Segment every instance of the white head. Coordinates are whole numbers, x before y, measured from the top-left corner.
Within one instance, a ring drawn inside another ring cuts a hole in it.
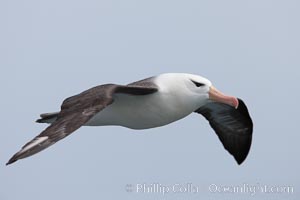
[[[191,74],[179,73],[169,73],[167,74],[163,74],[158,77],[158,85],[160,86],[160,90],[165,91],[171,92],[180,98],[184,97],[186,100],[186,96],[193,99],[193,101],[198,101],[200,106],[205,104],[209,102],[209,101],[213,101],[222,103],[227,104],[236,108],[238,107],[238,101],[236,97],[226,95],[217,90],[212,84],[209,80],[201,76]]]

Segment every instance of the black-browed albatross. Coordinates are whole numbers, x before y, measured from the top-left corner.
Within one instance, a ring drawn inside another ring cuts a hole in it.
[[[180,73],[167,73],[132,83],[127,85],[107,84],[94,87],[74,96],[65,99],[62,104],[60,112],[41,114],[41,118],[36,121],[40,123],[51,123],[48,127],[37,136],[29,142],[7,162],[7,165],[37,153],[69,135],[82,126],[93,126],[116,125],[127,127],[133,129],[145,129],[163,126],[183,118],[192,113],[198,113],[203,115],[207,120],[218,136],[224,147],[234,157],[238,164],[241,164],[247,156],[250,149],[252,137],[253,124],[247,108],[243,101],[235,97],[225,95],[216,89],[209,80],[203,77],[196,75]]]

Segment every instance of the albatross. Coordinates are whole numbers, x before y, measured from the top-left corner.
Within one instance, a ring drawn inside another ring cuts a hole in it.
[[[57,112],[41,114],[39,119],[35,122],[51,124],[44,131],[23,146],[7,163],[7,165],[13,163],[18,160],[28,157],[45,149],[74,132],[82,126],[102,126],[113,125],[126,127],[132,129],[147,129],[166,125],[181,119],[193,113],[200,114],[206,118],[226,150],[232,155],[238,164],[241,164],[246,158],[250,149],[253,129],[253,124],[247,108],[244,102],[240,99],[233,96],[226,95],[215,88],[209,80],[201,76],[183,73],[166,73],[131,83],[127,85],[111,84],[107,84],[96,86],[64,100],[61,106],[61,110]]]

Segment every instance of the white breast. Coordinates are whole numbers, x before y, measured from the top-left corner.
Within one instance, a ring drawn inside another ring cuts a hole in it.
[[[152,128],[165,125],[178,120],[190,114],[198,108],[194,98],[189,97],[184,93],[180,92],[182,84],[178,83],[178,86],[172,84],[172,89],[168,88],[166,83],[162,83],[167,79],[159,79],[159,76],[156,81],[156,83],[159,87],[159,91],[155,93],[147,95],[138,95],[116,94],[114,97],[114,102],[96,115],[85,125],[90,126],[118,125],[134,129],[143,129]],[[161,87],[162,84],[166,87]]]

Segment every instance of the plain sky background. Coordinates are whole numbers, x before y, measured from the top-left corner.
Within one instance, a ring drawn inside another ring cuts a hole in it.
[[[300,180],[299,131],[300,25],[300,2],[295,0],[254,0],[250,1],[230,0],[197,1],[157,0],[146,1],[136,0],[87,0],[83,1],[65,0],[39,1],[1,0],[0,5],[0,79],[1,104],[0,159],[0,200],[39,199],[197,199],[299,199]],[[164,127],[140,131],[117,127],[83,127],[67,138],[34,156],[5,167],[7,160],[27,142],[42,131],[47,125],[34,123],[40,113],[57,111],[63,99],[96,85],[110,82],[123,84],[166,72],[183,72],[203,75],[212,81],[217,88],[226,93],[238,96],[246,102],[254,123],[253,144],[247,159],[241,166],[237,165],[232,156],[225,151],[217,137],[204,118],[196,114]],[[235,186],[244,185],[291,186],[295,189],[293,194],[216,194],[209,191],[210,184]],[[125,185],[138,183],[170,185],[191,183],[202,188],[198,194],[154,194],[126,192]]]

